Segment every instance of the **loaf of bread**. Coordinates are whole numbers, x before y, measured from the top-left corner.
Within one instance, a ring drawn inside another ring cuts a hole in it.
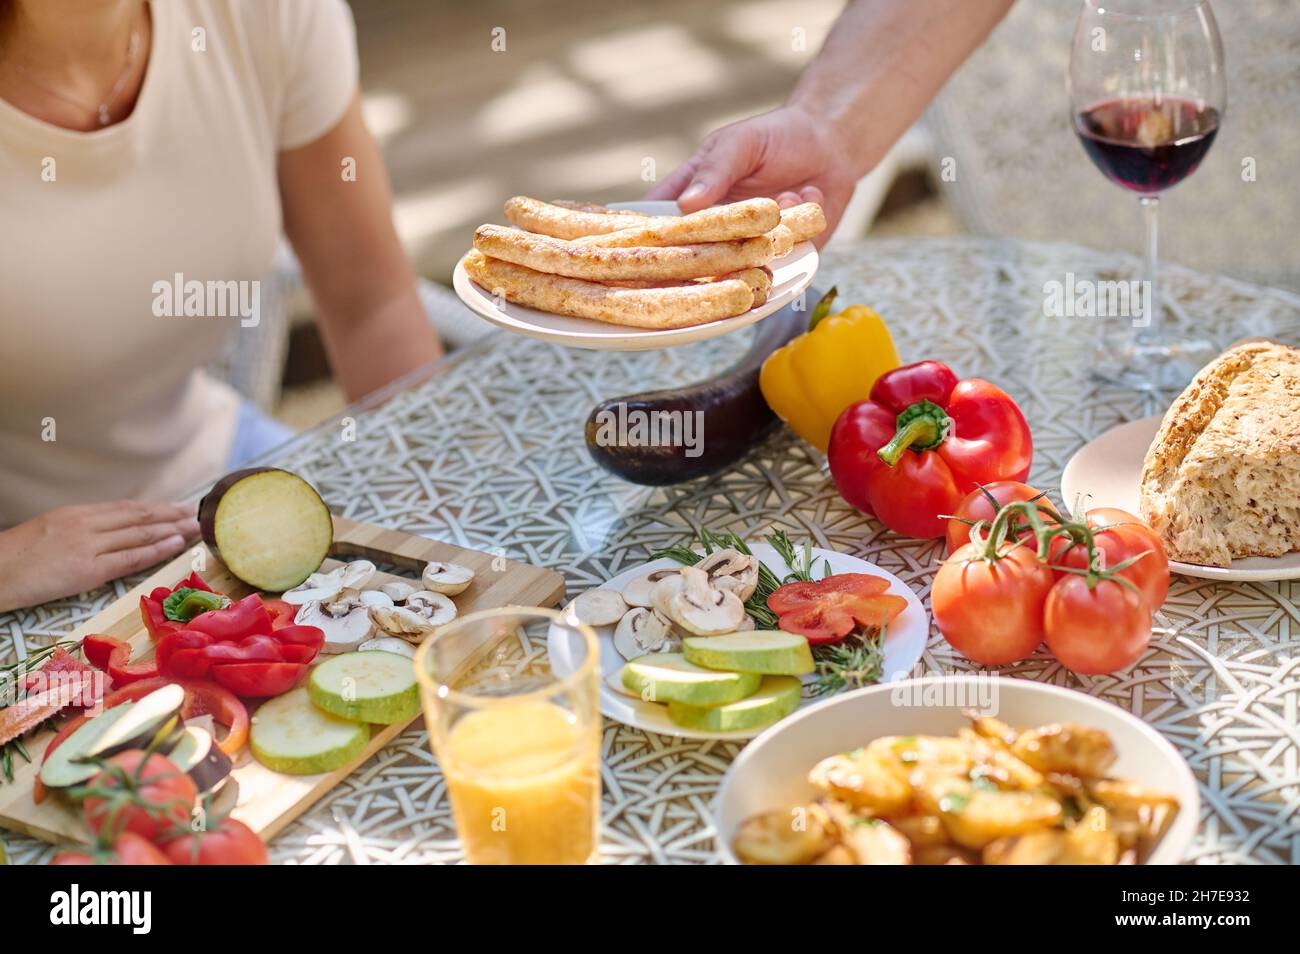
[[[1277,557],[1300,548],[1300,350],[1273,341],[1251,340],[1235,345],[1202,369],[1169,409],[1143,463],[1141,490],[1141,516],[1161,537],[1171,560],[1226,568],[1234,558],[1256,556]]]

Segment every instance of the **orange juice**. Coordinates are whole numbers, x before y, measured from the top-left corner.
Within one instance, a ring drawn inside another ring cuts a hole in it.
[[[595,859],[600,797],[598,729],[560,706],[544,701],[503,702],[462,715],[450,729],[441,759],[456,824],[468,859],[474,864],[580,864]]]

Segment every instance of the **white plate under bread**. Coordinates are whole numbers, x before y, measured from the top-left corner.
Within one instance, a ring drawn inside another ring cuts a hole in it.
[[[1154,416],[1117,426],[1084,446],[1070,460],[1062,473],[1061,490],[1063,501],[1075,516],[1095,507],[1116,507],[1134,514],[1140,514],[1140,483],[1144,458],[1161,424],[1161,417]],[[1188,576],[1223,581],[1274,581],[1300,578],[1300,551],[1273,558],[1255,557],[1234,559],[1228,568],[1170,561],[1170,571]]]

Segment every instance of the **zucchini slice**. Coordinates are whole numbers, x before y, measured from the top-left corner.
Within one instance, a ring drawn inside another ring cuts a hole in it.
[[[313,705],[305,688],[298,688],[265,702],[253,715],[250,733],[250,749],[257,761],[274,771],[295,775],[308,775],[331,771],[344,766],[364,750],[370,738],[369,725],[335,716]]]
[[[416,679],[412,661],[404,656],[380,650],[349,653],[333,657],[315,667],[309,680],[308,691],[312,702],[325,711],[341,717],[371,723],[389,724],[406,722],[418,715],[420,706]]]

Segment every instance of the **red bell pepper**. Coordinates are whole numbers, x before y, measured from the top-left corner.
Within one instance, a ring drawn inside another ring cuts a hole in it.
[[[258,594],[251,595],[226,607],[202,613],[183,625],[184,629],[206,633],[216,641],[223,642],[237,640],[259,634],[270,634],[272,630],[272,618]]]
[[[902,597],[887,593],[888,581],[866,573],[840,573],[812,582],[797,581],[780,586],[767,598],[767,606],[778,615],[780,630],[805,636],[812,645],[839,642],[856,629],[870,627],[883,627],[906,608],[908,602]]]
[[[854,507],[874,515],[892,531],[914,538],[941,537],[947,530],[946,515],[952,515],[963,498],[977,486],[1001,480],[1025,481],[1032,458],[1032,439],[1025,417],[1009,395],[982,379],[959,380],[950,368],[938,361],[925,361],[888,371],[875,382],[869,400],[848,406],[833,426],[828,452],[829,467],[841,496]]]
[[[212,676],[217,683],[240,697],[264,698],[283,694],[296,686],[308,670],[307,665],[279,662],[259,662],[230,664],[212,667]]]
[[[158,587],[140,598],[140,609],[142,620],[152,640],[156,642],[163,636],[187,626],[184,622],[168,619],[164,609],[164,601],[176,591],[185,588],[201,590],[212,593],[217,593],[195,571],[190,576],[171,587]]]

